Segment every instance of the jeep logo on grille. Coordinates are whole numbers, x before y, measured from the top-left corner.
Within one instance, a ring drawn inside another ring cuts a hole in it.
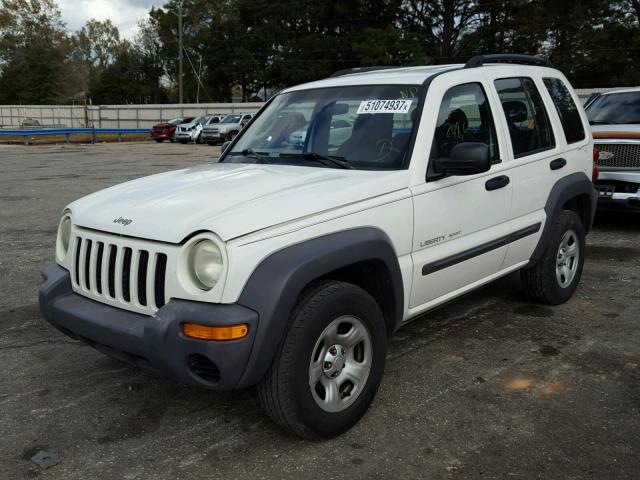
[[[600,151],[599,154],[599,160],[609,160],[613,159],[615,155],[614,154],[613,152],[605,151]]]
[[[124,218],[123,217],[119,217],[119,218],[113,220],[113,223],[118,223],[124,225],[122,226],[127,226],[133,222],[133,220]]]

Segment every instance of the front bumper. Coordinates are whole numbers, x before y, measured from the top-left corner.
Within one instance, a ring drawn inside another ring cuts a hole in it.
[[[195,134],[191,132],[176,132],[174,136],[176,140],[184,140],[191,141],[195,138]]]
[[[636,171],[611,171],[605,170],[600,173],[599,178],[595,185],[598,192],[598,209],[623,210],[640,210],[640,172]]]
[[[149,134],[152,139],[161,138],[165,139],[169,139],[171,138],[171,134],[167,131],[153,131]]]
[[[223,139],[223,134],[222,134],[218,132],[211,132],[203,131],[202,135],[202,139],[205,141],[219,141]]]
[[[72,289],[69,272],[55,264],[43,269],[43,275],[46,279],[39,292],[40,311],[43,318],[70,337],[84,342],[102,352],[117,359],[175,378],[186,383],[220,391],[234,389],[244,372],[251,352],[258,323],[258,313],[240,305],[224,305],[172,299],[152,316],[141,315],[97,302],[75,293]],[[221,326],[245,323],[249,325],[249,332],[246,338],[232,341],[207,341],[185,337],[181,330],[181,324],[186,321],[200,324]]]

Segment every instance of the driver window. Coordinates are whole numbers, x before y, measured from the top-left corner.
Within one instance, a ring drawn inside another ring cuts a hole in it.
[[[470,83],[453,87],[444,95],[439,112],[430,155],[429,167],[430,172],[435,159],[448,157],[452,147],[459,143],[466,142],[486,143],[490,148],[492,163],[495,164],[500,162],[499,152],[495,127],[487,99],[482,86],[478,83]]]

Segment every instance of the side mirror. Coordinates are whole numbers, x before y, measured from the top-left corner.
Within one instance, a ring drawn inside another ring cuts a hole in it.
[[[227,141],[223,143],[221,147],[221,153],[224,153],[226,149],[230,146],[232,142],[231,141]]]
[[[454,145],[451,149],[448,158],[439,158],[435,160],[435,169],[438,173],[442,173],[461,176],[478,174],[488,171],[491,166],[491,158],[489,146],[484,143],[465,142]]]

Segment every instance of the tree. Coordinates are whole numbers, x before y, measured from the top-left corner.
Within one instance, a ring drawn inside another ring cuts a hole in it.
[[[65,69],[65,62],[70,51],[70,44],[62,23],[59,10],[53,0],[0,0],[0,103],[55,103],[63,101],[71,94],[72,88],[65,80],[67,73]]]
[[[80,59],[90,67],[98,69],[103,69],[110,65],[117,57],[124,44],[121,40],[118,29],[110,20],[98,21],[100,20],[90,19],[81,30],[77,32],[73,39],[76,53]]]

